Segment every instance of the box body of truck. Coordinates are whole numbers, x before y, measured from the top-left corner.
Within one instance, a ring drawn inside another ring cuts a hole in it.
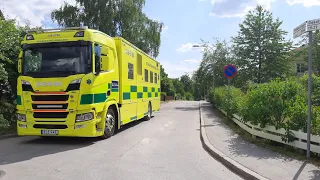
[[[158,111],[160,107],[160,64],[155,60],[127,41],[119,37],[113,38],[99,31],[85,28],[71,28],[54,31],[48,30],[29,32],[22,43],[22,50],[19,56],[18,67],[20,75],[17,81],[17,127],[18,135],[49,136],[105,137],[109,137],[123,125],[142,118],[149,119],[154,111]]]

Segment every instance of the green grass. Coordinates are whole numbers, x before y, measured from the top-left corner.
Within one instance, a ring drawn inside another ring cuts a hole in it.
[[[256,145],[279,153],[291,158],[303,161],[306,160],[306,151],[304,150],[295,148],[291,146],[280,143],[266,139],[258,137],[254,138],[251,134],[244,130],[231,120],[229,118],[227,121],[227,117],[223,114],[223,122],[242,138],[244,140],[248,142],[252,143]],[[310,163],[311,163],[317,166],[320,166],[320,156],[311,152],[311,154]]]

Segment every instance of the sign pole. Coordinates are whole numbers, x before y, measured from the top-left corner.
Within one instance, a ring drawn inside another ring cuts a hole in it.
[[[308,91],[308,114],[307,131],[307,160],[311,159],[310,158],[310,143],[311,125],[312,114],[311,110],[312,102],[311,104],[312,98],[311,100],[312,94],[312,35],[313,35],[312,31],[309,31],[309,38],[308,55]]]
[[[232,65],[233,64],[229,64],[224,67],[224,75],[227,79],[228,81],[227,92],[228,90],[227,95],[227,106],[228,106],[226,110],[227,112],[226,111],[227,121],[229,117],[230,103],[230,98],[231,100],[230,93],[230,79],[235,77],[236,73],[237,75],[237,70],[236,66]]]
[[[228,90],[227,88],[228,92],[228,101],[227,106],[228,104],[227,115],[227,121],[229,119],[229,115],[230,105],[230,78],[228,78]]]
[[[296,38],[307,32],[308,32],[309,37],[308,48],[308,111],[307,130],[307,152],[306,159],[309,160],[310,158],[310,148],[311,130],[312,110],[312,41],[313,31],[318,30],[320,30],[320,19],[312,19],[314,20],[310,20],[306,21],[297,27],[293,29],[293,37]]]

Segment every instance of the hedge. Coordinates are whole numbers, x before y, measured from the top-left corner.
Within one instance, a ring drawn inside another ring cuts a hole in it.
[[[285,81],[275,80],[268,83],[251,85],[245,94],[239,89],[234,87],[230,87],[230,99],[228,102],[228,94],[227,87],[220,87],[216,88],[210,92],[210,102],[216,106],[230,113],[240,115],[244,120],[253,124],[258,125],[262,128],[268,125],[274,126],[277,128],[285,128],[288,132],[288,137],[284,138],[288,140],[290,130],[300,130],[306,133],[307,125],[307,120],[308,116],[307,111],[307,98],[306,77],[299,78],[290,78]],[[320,78],[315,76],[314,77],[314,90],[312,112],[313,110],[312,127],[312,133],[319,135],[320,133]]]

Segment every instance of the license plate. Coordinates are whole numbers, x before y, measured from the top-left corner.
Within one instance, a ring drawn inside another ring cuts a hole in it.
[[[59,131],[57,130],[41,130],[41,135],[58,135]]]

